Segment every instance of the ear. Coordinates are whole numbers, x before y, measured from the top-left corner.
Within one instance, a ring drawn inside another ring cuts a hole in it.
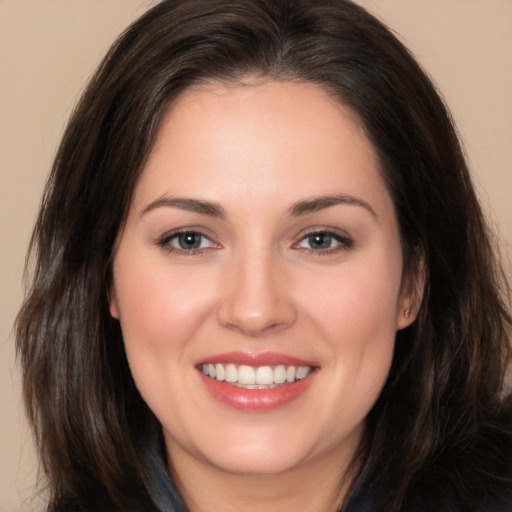
[[[426,267],[424,257],[420,257],[418,262],[410,272],[403,279],[398,305],[397,318],[397,330],[403,329],[411,325],[417,317],[420,308],[424,293],[426,278]]]
[[[109,309],[111,316],[119,321],[120,317],[118,303],[116,293],[114,286],[115,285],[111,285],[111,286],[108,293]]]

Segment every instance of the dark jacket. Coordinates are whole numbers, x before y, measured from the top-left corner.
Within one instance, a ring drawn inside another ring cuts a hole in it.
[[[148,458],[149,465],[152,478],[151,495],[157,507],[156,512],[187,512],[187,509],[175,488],[169,476],[163,460],[156,452],[152,452]],[[376,494],[369,492],[362,476],[356,484],[348,500],[339,512],[378,512],[379,503]],[[418,504],[412,507],[412,512],[469,512],[456,505],[454,501],[446,498],[445,493],[440,492],[438,496],[432,496],[432,503]],[[512,492],[508,498],[504,498],[490,502],[481,506],[478,512],[512,512]]]

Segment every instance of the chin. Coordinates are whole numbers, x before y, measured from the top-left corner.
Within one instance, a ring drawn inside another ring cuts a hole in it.
[[[297,449],[290,449],[291,453],[282,450],[274,451],[270,448],[263,451],[249,450],[229,452],[213,456],[207,461],[211,465],[224,472],[240,475],[251,476],[265,476],[276,475],[286,473],[300,467],[305,458],[299,453]]]

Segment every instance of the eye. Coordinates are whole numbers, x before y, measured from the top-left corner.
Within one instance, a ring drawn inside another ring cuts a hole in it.
[[[327,231],[318,231],[314,232],[311,232],[305,235],[294,247],[304,249],[317,253],[329,253],[350,248],[353,244],[352,240],[349,238],[333,232]]]
[[[194,231],[181,231],[166,235],[158,241],[158,245],[166,249],[170,252],[178,252],[187,254],[195,254],[209,248],[215,247],[215,245],[207,236],[202,233]]]

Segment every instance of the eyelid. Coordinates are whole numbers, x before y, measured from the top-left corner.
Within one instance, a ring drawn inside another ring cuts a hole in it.
[[[213,237],[205,232],[204,228],[199,228],[192,226],[186,226],[169,231],[157,237],[153,244],[169,252],[186,256],[198,254],[215,249],[219,249],[223,246],[214,240]],[[318,226],[320,227],[309,228],[304,230],[297,236],[292,244],[291,248],[297,250],[305,251],[317,255],[325,255],[350,249],[354,243],[352,237],[345,232],[336,228]],[[209,247],[189,248],[191,249],[176,247],[171,245],[171,241],[179,236],[186,234],[190,234],[202,237],[210,242]],[[303,247],[300,245],[306,238],[315,235],[325,235],[334,239],[337,243],[334,247],[325,249],[317,248],[318,249]]]
[[[201,228],[191,227],[186,227],[178,228],[167,232],[160,236],[159,235],[155,241],[155,245],[162,248],[168,252],[186,256],[199,254],[212,249],[217,249],[221,247],[221,245],[213,240],[212,237],[205,233],[205,230]],[[211,245],[208,247],[186,249],[177,247],[171,245],[171,241],[181,235],[185,235],[187,234],[198,235],[210,241]]]
[[[350,249],[354,244],[353,238],[345,232],[335,228],[329,227],[316,227],[314,228],[309,228],[303,231],[297,236],[296,241],[292,244],[292,248],[309,252],[309,253],[317,255],[325,255]],[[317,235],[317,234],[326,235],[331,237],[339,243],[335,247],[324,249],[316,249],[299,246],[307,237]]]

